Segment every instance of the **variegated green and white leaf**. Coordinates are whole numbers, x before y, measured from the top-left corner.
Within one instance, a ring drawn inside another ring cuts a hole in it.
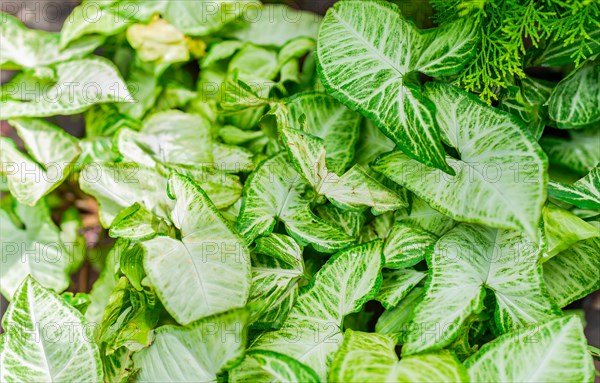
[[[600,64],[595,64],[588,63],[575,71],[558,83],[548,101],[548,109],[549,115],[558,128],[569,129],[577,129],[600,126],[600,111],[597,107],[600,103]]]
[[[169,195],[176,200],[170,214],[171,221],[182,232],[180,240],[164,236],[156,237],[142,243],[145,250],[144,265],[148,278],[168,312],[181,324],[187,324],[204,317],[242,306],[246,303],[250,288],[250,265],[249,252],[242,239],[232,230],[205,193],[190,179],[181,175],[172,175],[169,180]],[[222,275],[228,275],[230,282],[226,285],[222,284]],[[189,304],[191,299],[195,305]],[[198,217],[203,217],[199,222]]]
[[[168,234],[170,230],[169,223],[165,220],[158,217],[143,206],[137,202],[131,206],[123,210],[116,216],[111,225],[109,233],[112,238],[125,238],[134,241],[140,241],[151,238],[159,234]]]
[[[325,93],[316,93],[310,92],[296,95],[289,99],[288,107],[290,115],[289,119],[290,127],[305,131],[323,140],[326,154],[326,165],[333,172],[337,174],[343,174],[353,160],[355,147],[358,137],[361,118],[359,114],[347,108]]]
[[[532,239],[536,238],[542,207],[546,199],[547,170],[547,160],[543,152],[517,119],[510,115],[490,108],[475,97],[453,86],[429,83],[427,95],[439,106],[437,116],[444,140],[460,154],[460,160],[447,156],[447,161],[456,173],[455,177],[448,175],[437,169],[429,168],[400,152],[393,152],[379,159],[373,168],[396,182],[406,187],[437,210],[458,220],[507,229],[524,230]]]
[[[5,382],[101,382],[103,377],[101,361],[97,345],[93,341],[87,323],[79,311],[69,305],[57,294],[43,287],[29,275],[16,291],[12,302],[4,315],[2,323],[5,331],[2,341],[3,345],[0,355],[0,381]]]
[[[185,113],[177,110],[156,113],[146,120],[139,132],[129,129],[121,129],[117,135],[115,142],[119,151],[126,160],[136,162],[143,166],[154,167],[157,163],[168,164],[199,165],[210,165],[213,161],[210,123],[198,115]],[[175,125],[178,129],[172,129]]]
[[[80,154],[80,150],[76,139],[58,127],[41,119],[21,118],[10,121],[19,134],[29,152],[29,156],[19,151],[14,142],[6,138],[0,139],[0,172],[6,176],[9,190],[14,197],[22,203],[33,206],[43,197],[60,185],[75,166],[75,161]]]
[[[258,350],[251,350],[246,353],[246,357],[243,363],[249,368],[245,369],[235,369],[229,374],[229,378],[232,383],[240,383],[244,382],[253,383],[261,381],[292,382],[315,383],[320,382],[319,378],[311,368],[284,354],[272,351]]]
[[[318,64],[323,85],[335,97],[351,109],[358,111],[370,119],[408,155],[428,165],[452,172],[445,160],[437,124],[434,117],[434,105],[422,95],[417,86],[409,80],[412,72],[419,71],[432,76],[450,75],[460,70],[471,54],[477,38],[473,25],[458,22],[435,31],[422,34],[404,19],[396,5],[380,1],[347,1],[336,3],[327,13],[320,28],[317,51]]]
[[[524,327],[550,318],[558,313],[544,286],[540,261],[541,252],[537,243],[529,242],[520,232],[501,230],[467,224],[460,224],[440,238],[429,262],[430,270],[425,296],[416,308],[412,321],[419,329],[408,334],[402,353],[407,355],[428,350],[439,349],[451,343],[457,336],[468,317],[482,311],[486,288],[495,294],[497,306],[495,313],[495,323],[499,332],[505,332]],[[431,336],[432,330],[437,336]]]
[[[310,201],[302,195],[308,186],[300,176],[287,161],[284,152],[265,161],[257,167],[247,180],[244,187],[244,199],[237,223],[237,229],[245,237],[248,242],[252,242],[257,236],[270,234],[277,221],[283,222],[289,234],[303,245],[311,244],[317,251],[332,252],[345,247],[352,243],[353,239],[337,227],[315,216],[309,208]]]
[[[578,49],[580,49],[581,43],[578,38],[568,42],[561,39],[562,40],[553,40],[536,59],[535,66],[562,66],[574,62],[578,55]],[[586,42],[587,48],[585,51],[587,57],[593,57],[595,54],[600,53],[600,29],[596,28],[592,23],[591,28],[585,31],[587,37]],[[584,28],[587,26],[581,26]]]
[[[543,264],[543,269],[545,284],[550,295],[561,308],[571,303],[576,300],[584,297],[596,290],[600,289],[600,280],[598,277],[598,270],[600,270],[600,239],[596,238],[592,238],[577,243],[557,255]]]
[[[399,360],[394,350],[395,344],[393,338],[385,335],[353,331],[348,329],[344,336],[344,342],[335,355],[329,374],[329,380],[335,382],[465,382],[469,381],[468,373],[465,367],[448,351],[443,351],[436,353],[405,357]]]
[[[444,234],[452,228],[456,223],[453,219],[443,214],[429,206],[426,202],[415,195],[411,195],[411,203],[410,212],[407,214],[400,211],[396,213],[396,218],[398,221],[405,222],[414,227],[420,227],[433,234],[440,236]]]
[[[30,74],[21,73],[4,86],[3,95],[13,96],[0,100],[0,119],[8,119],[19,117],[44,117],[58,115],[70,115],[80,113],[95,104],[111,102],[129,102],[133,100],[127,88],[116,67],[109,60],[99,57],[75,60],[60,63],[53,67],[56,80],[40,86],[37,80]],[[19,91],[30,87],[34,87],[36,93]]]
[[[385,241],[384,247],[385,267],[395,269],[409,267],[414,265],[430,256],[439,237],[432,234],[418,226],[404,222],[399,221],[394,223]]]
[[[304,266],[301,249],[292,238],[284,235],[272,233],[268,236],[257,238],[255,252],[252,257],[252,282],[250,292],[249,302],[261,305],[252,326],[256,328],[279,328],[285,320],[298,294],[298,284],[304,275]]]
[[[560,208],[552,204],[548,204],[544,207],[543,216],[545,234],[548,248],[545,257],[545,261],[570,247],[577,242],[595,237],[600,237],[600,231],[592,225],[578,217],[569,211]]]
[[[394,210],[406,206],[405,202],[395,193],[377,181],[357,164],[341,176],[329,170],[326,161],[326,152],[323,140],[299,130],[295,129],[283,128],[281,134],[289,153],[292,163],[296,168],[313,187],[317,193],[326,196],[334,205],[347,210],[362,210],[370,206],[376,214]]]
[[[139,370],[136,381],[145,382],[212,382],[217,380],[217,375],[236,365],[243,358],[245,345],[247,337],[247,327],[249,319],[249,313],[245,310],[236,310],[217,315],[200,320],[183,327],[169,325],[160,327],[155,332],[155,339],[151,346],[138,352],[133,356],[135,368]]]
[[[80,262],[81,258],[70,252],[61,238],[61,232],[52,220],[48,206],[44,199],[34,206],[28,206],[16,202],[14,214],[20,222],[13,221],[8,211],[0,209],[0,235],[1,251],[0,274],[0,291],[8,301],[29,274],[45,287],[60,292],[64,291],[69,285],[71,272],[74,265]],[[67,244],[71,247],[76,244]]]
[[[315,211],[318,216],[328,222],[334,225],[340,226],[349,236],[354,237],[358,236],[365,222],[365,215],[361,212],[346,210],[341,209],[332,204],[324,204],[316,207]]]
[[[558,182],[550,181],[548,191],[549,197],[569,203],[583,209],[589,209],[600,210],[600,169],[597,165],[584,177],[572,184],[566,184]]]
[[[590,129],[578,131],[572,130],[568,131],[569,139],[553,137],[542,137],[540,144],[546,153],[552,165],[558,165],[574,171],[578,175],[583,176],[589,172],[600,163],[600,151],[597,150],[600,145],[600,129]]]
[[[355,152],[355,162],[363,166],[367,166],[381,154],[394,150],[395,143],[382,133],[374,124],[370,119],[363,119],[361,126],[360,134]]]
[[[3,12],[0,24],[0,44],[2,48],[2,57],[0,57],[0,69],[34,69],[38,75],[44,75],[45,66],[83,57],[93,52],[95,48],[102,43],[104,39],[94,36],[90,36],[81,39],[67,48],[59,46],[61,37],[59,33],[30,29],[25,26],[14,16]]]
[[[411,269],[399,269],[401,270],[387,271],[383,271],[383,281],[376,298],[387,310],[391,310],[399,304],[399,302],[409,294],[417,284],[427,276],[427,273]]]
[[[273,332],[267,332],[257,337],[249,349],[262,350],[279,352],[296,359],[314,370],[321,380],[325,380],[327,370],[335,352],[341,344],[343,338],[341,327],[344,316],[357,311],[369,300],[373,299],[381,282],[382,250],[382,241],[375,241],[349,248],[333,256],[317,273],[311,286],[299,296],[287,319],[280,330]],[[244,370],[249,366],[245,361],[237,369]]]
[[[472,382],[546,382],[565,381],[592,382],[594,378],[594,366],[592,358],[587,349],[587,343],[580,319],[575,316],[566,316],[560,318],[552,319],[546,322],[527,329],[512,333],[506,334],[483,346],[479,352],[465,361]]]

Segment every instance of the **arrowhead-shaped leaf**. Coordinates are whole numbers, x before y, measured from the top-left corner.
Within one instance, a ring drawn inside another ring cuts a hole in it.
[[[176,200],[169,217],[181,234],[180,240],[164,236],[156,237],[142,243],[145,250],[144,265],[148,278],[167,310],[179,323],[186,324],[207,316],[243,306],[246,302],[250,287],[250,261],[249,252],[241,237],[234,233],[205,193],[187,177],[180,175],[172,175],[169,180],[169,195]],[[231,278],[229,283],[223,284],[223,274]]]
[[[504,332],[534,324],[552,317],[558,312],[544,287],[540,262],[540,250],[537,244],[529,242],[518,232],[493,229],[469,224],[460,224],[440,238],[429,263],[430,271],[424,299],[416,306],[412,321],[419,329],[408,334],[402,353],[408,355],[422,351],[442,348],[454,340],[468,317],[482,310],[486,289],[496,296],[495,324],[499,332]]]
[[[591,209],[600,210],[600,167],[596,166],[584,177],[572,184],[566,184],[558,182],[550,181],[548,187],[548,193],[549,197],[569,203],[583,209]]]
[[[587,343],[580,320],[574,316],[567,316],[547,321],[542,324],[520,331],[503,335],[482,347],[478,353],[465,361],[472,382],[529,382],[562,381],[593,382],[594,378],[594,366],[592,358],[587,349]]]
[[[4,86],[3,95],[11,98],[3,98],[0,102],[0,119],[8,119],[19,117],[44,117],[58,115],[70,115],[82,112],[95,104],[111,102],[132,102],[132,98],[116,67],[109,60],[99,57],[89,58],[58,63],[52,69],[55,73],[55,78],[52,82],[36,86],[35,93],[23,91],[38,81],[29,74],[21,73]]]
[[[92,340],[92,328],[84,319],[80,312],[68,304],[57,294],[44,288],[31,277],[27,277],[16,291],[12,301],[3,317],[3,325],[5,332],[3,341],[4,345],[0,357],[0,381],[5,382],[101,382],[103,377],[102,368],[98,348]]]
[[[436,353],[405,357],[399,360],[395,352],[395,341],[390,337],[385,335],[353,331],[348,329],[344,336],[344,342],[334,358],[329,375],[329,380],[335,382],[462,382],[469,382],[468,371],[449,351],[443,351]]]
[[[452,172],[445,160],[438,127],[434,117],[434,105],[421,94],[418,85],[412,84],[409,79],[413,72],[419,71],[432,76],[448,75],[460,70],[471,54],[477,35],[471,25],[459,22],[435,31],[421,34],[414,26],[405,21],[396,5],[380,1],[343,1],[335,4],[327,13],[320,28],[317,51],[318,64],[323,85],[335,97],[350,108],[358,111],[369,118],[409,156],[425,164]]]
[[[57,126],[40,119],[22,118],[9,121],[16,129],[28,150],[30,156],[23,154],[11,140],[4,138],[0,139],[0,171],[6,176],[10,193],[22,203],[33,206],[44,196],[60,185],[75,166],[75,160],[79,157],[80,151],[77,140]]]
[[[454,177],[435,169],[429,168],[409,158],[401,152],[393,152],[379,159],[373,168],[399,184],[405,186],[437,210],[458,220],[507,229],[524,230],[532,238],[536,238],[542,207],[546,199],[547,169],[547,160],[541,149],[517,119],[510,115],[493,109],[460,89],[448,85],[436,84],[428,87],[428,95],[438,106],[437,116],[445,142],[459,153],[460,159],[447,157],[448,163],[457,172]]]

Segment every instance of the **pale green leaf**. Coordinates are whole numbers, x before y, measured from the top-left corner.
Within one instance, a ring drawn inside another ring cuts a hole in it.
[[[187,324],[204,317],[242,306],[246,303],[250,287],[250,261],[249,252],[242,239],[232,230],[205,193],[187,177],[180,175],[173,175],[169,180],[169,195],[176,200],[170,214],[171,220],[181,233],[181,240],[160,236],[141,243],[145,250],[144,261],[144,268],[152,285],[169,313],[180,323]],[[231,278],[229,283],[223,285],[222,280],[224,274]],[[189,305],[191,299],[195,304]],[[198,217],[203,217],[199,222]]]
[[[600,109],[596,106],[600,104],[600,64],[586,64],[575,71],[558,83],[548,101],[548,110],[550,118],[554,121],[558,128],[569,129],[577,129],[589,127],[596,127],[600,122]]]
[[[406,187],[437,210],[457,220],[508,229],[523,230],[532,238],[536,238],[542,207],[546,199],[547,169],[546,157],[537,144],[513,116],[495,110],[480,102],[476,97],[449,85],[436,84],[428,87],[428,94],[438,107],[437,116],[445,141],[459,153],[460,160],[447,156],[447,161],[457,174],[453,177],[439,170],[427,167],[399,152],[393,152],[379,159],[373,168],[399,184]]]
[[[399,269],[401,270],[387,271],[383,271],[383,281],[376,298],[387,310],[391,310],[398,305],[400,301],[406,297],[413,289],[422,280],[427,276],[427,272],[418,271],[411,269]]]
[[[2,351],[0,355],[0,381],[8,382],[101,382],[103,377],[98,347],[93,343],[89,325],[79,311],[69,305],[57,294],[44,288],[31,277],[27,277],[16,291],[13,300],[3,318],[4,335]]]
[[[305,11],[299,11],[284,5],[276,4],[268,5],[247,9],[241,22],[233,26],[232,30],[225,32],[226,36],[254,44],[267,46],[280,47],[293,39],[300,37],[309,37],[316,40],[318,29],[322,17],[314,13]]]
[[[3,98],[0,104],[0,119],[8,119],[19,117],[44,117],[56,115],[70,115],[80,113],[95,104],[111,102],[129,102],[133,101],[128,89],[115,66],[109,60],[99,57],[95,57],[58,63],[53,69],[56,73],[56,80],[49,83],[34,85],[38,82],[29,74],[20,74],[4,86],[4,95],[8,94],[11,98]],[[36,92],[23,92],[29,87],[33,87]]]
[[[284,354],[271,351],[257,350],[249,350],[246,355],[245,364],[250,365],[249,369],[235,369],[229,376],[231,382],[239,383],[244,382],[254,383],[260,381],[294,382],[311,383],[318,383],[320,380],[313,370],[294,359]]]
[[[247,336],[248,312],[244,310],[235,310],[230,312],[203,319],[184,327],[180,327],[169,325],[156,328],[154,343],[149,347],[133,355],[135,366],[139,371],[135,381],[144,382],[212,382],[217,380],[217,375],[236,365],[243,356]]]
[[[417,71],[435,76],[456,73],[470,56],[476,40],[475,29],[470,25],[455,22],[446,29],[422,34],[412,25],[405,21],[396,5],[380,1],[345,1],[336,3],[327,13],[320,28],[317,52],[318,64],[323,85],[335,97],[349,107],[372,119],[379,128],[410,156],[428,165],[453,172],[444,159],[444,152],[433,110],[434,105],[420,93],[418,86],[410,82],[411,73]]]
[[[158,217],[149,211],[143,206],[137,202],[123,210],[116,216],[111,225],[109,233],[112,238],[125,238],[134,241],[140,241],[151,238],[159,234],[165,234],[169,233],[169,224],[165,220]]]
[[[410,213],[406,214],[399,212],[395,215],[397,220],[408,223],[412,226],[420,227],[431,233],[440,236],[444,234],[455,225],[455,221],[449,217],[432,208],[425,201],[414,195],[412,195]]]
[[[355,162],[366,167],[381,154],[394,150],[395,143],[382,133],[374,124],[370,119],[363,119],[360,130],[360,134],[355,152]]]
[[[9,121],[16,129],[27,149],[29,156],[19,151],[15,143],[5,137],[0,140],[0,171],[6,176],[9,190],[14,197],[22,203],[33,206],[42,198],[61,184],[75,166],[75,161],[81,153],[76,139],[58,127],[41,119],[20,118]]]
[[[128,18],[123,15],[114,12],[110,9],[102,9],[98,6],[88,4],[76,6],[69,15],[67,19],[64,23],[60,35],[60,46],[63,48],[71,45],[84,36],[91,35],[112,36],[124,30],[129,24]]]
[[[600,240],[597,238],[592,238],[577,243],[557,255],[543,264],[544,280],[550,295],[556,302],[559,307],[563,307],[578,299],[580,299],[597,290],[600,289],[600,279],[598,276],[598,270],[600,270]]]
[[[358,236],[365,222],[365,215],[361,212],[345,210],[339,208],[331,204],[324,204],[316,207],[315,211],[318,216],[328,222],[334,225],[340,226],[349,236],[354,237]]]
[[[344,336],[344,342],[336,354],[329,373],[329,380],[336,382],[427,382],[465,382],[469,381],[467,370],[450,352],[446,351],[436,353],[405,357],[399,360],[394,350],[396,344],[391,337],[385,335],[347,330]]]
[[[67,48],[59,46],[61,37],[59,33],[30,29],[25,26],[15,16],[5,13],[1,13],[0,32],[0,44],[2,48],[2,57],[0,57],[0,68],[5,69],[32,69],[36,70],[49,65],[83,57],[93,52],[95,48],[103,42],[103,38],[92,36],[81,39]]]
[[[594,382],[594,367],[592,358],[587,349],[587,343],[580,320],[574,316],[567,316],[550,320],[544,323],[518,332],[506,334],[485,345],[478,353],[465,361],[472,381],[477,382],[588,382]]]
[[[584,177],[572,184],[567,184],[551,181],[549,183],[548,191],[549,197],[569,203],[583,209],[591,209],[600,210],[600,169],[597,165]]]
[[[439,237],[430,233],[418,226],[400,221],[394,223],[385,241],[384,247],[385,267],[395,269],[409,267],[414,265],[430,256]]]
[[[326,164],[334,173],[342,174],[352,162],[354,155],[354,147],[357,143],[361,118],[359,114],[350,110],[325,93],[316,93],[310,92],[296,95],[289,99],[288,105],[290,116],[289,121],[290,127],[305,131],[317,137],[323,139],[326,153]]]
[[[75,264],[81,261],[80,257],[70,252],[62,241],[60,230],[52,220],[48,206],[44,199],[34,206],[29,206],[17,203],[14,209],[14,213],[19,220],[19,224],[13,221],[6,210],[0,209],[0,234],[2,249],[2,259],[0,265],[0,291],[6,299],[10,299],[29,274],[45,287],[60,292],[64,291],[69,285],[70,279],[69,275]]]
[[[282,328],[278,331],[262,333],[252,344],[250,349],[273,351],[285,354],[312,368],[323,382],[334,354],[342,343],[342,319],[348,314],[359,311],[368,300],[373,299],[381,282],[382,250],[381,241],[375,241],[346,249],[332,257],[315,275],[313,282],[305,292],[299,296]],[[247,369],[248,365],[245,361],[237,368],[241,370]]]
[[[560,208],[552,204],[548,204],[544,207],[543,214],[544,226],[548,249],[545,255],[546,260],[567,249],[577,242],[595,237],[600,237],[600,231],[592,225],[581,219],[574,214],[566,210]]]
[[[410,328],[409,323],[414,309],[417,303],[423,298],[424,288],[416,286],[398,303],[396,307],[390,310],[385,310],[380,317],[379,317],[375,326],[375,332],[386,335],[394,336],[399,344],[404,343],[404,338],[407,331]]]
[[[419,329],[408,334],[402,353],[407,355],[427,350],[438,349],[448,345],[458,336],[464,323],[470,315],[480,312],[483,308],[483,300],[488,289],[496,297],[495,326],[501,333],[528,326],[547,319],[557,314],[557,310],[544,287],[540,262],[541,251],[536,243],[531,243],[519,232],[500,230],[467,224],[460,224],[440,238],[429,263],[430,275],[426,283],[425,297],[416,307],[412,321]]]
[[[600,145],[600,129],[589,129],[580,131],[570,130],[568,133],[569,139],[553,137],[543,137],[540,141],[541,146],[547,154],[552,165],[559,165],[567,168],[582,176],[591,171],[600,161],[600,152],[598,148]]]
[[[345,247],[353,242],[352,238],[345,233],[339,228],[315,216],[309,208],[310,201],[302,195],[308,186],[288,162],[284,152],[265,161],[259,165],[246,181],[244,188],[244,199],[237,222],[237,230],[251,243],[257,236],[270,234],[278,220],[284,223],[288,233],[303,245],[310,244],[317,250],[325,252],[332,252]]]

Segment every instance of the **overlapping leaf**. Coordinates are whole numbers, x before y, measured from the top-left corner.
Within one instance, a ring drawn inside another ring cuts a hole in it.
[[[411,157],[423,163],[452,173],[453,169],[446,163],[432,103],[420,93],[418,83],[410,82],[414,72],[418,71],[434,77],[453,74],[460,70],[470,56],[477,37],[471,25],[460,22],[423,34],[404,20],[398,8],[390,3],[379,1],[347,1],[337,3],[327,13],[320,28],[317,53],[322,82],[328,91],[346,105],[373,120],[380,129]]]

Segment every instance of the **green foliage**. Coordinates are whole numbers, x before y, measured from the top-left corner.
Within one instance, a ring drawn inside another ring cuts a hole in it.
[[[30,30],[12,16],[0,14],[0,69],[17,70],[16,76],[0,88],[0,115],[17,132],[0,140],[0,293],[9,301],[0,336],[0,382],[478,382],[513,381],[518,382],[593,381],[593,349],[587,346],[581,319],[560,310],[600,289],[600,61],[599,3],[591,0],[434,0],[423,14],[403,1],[345,0],[332,5],[324,17],[280,5],[263,5],[254,0],[82,1],[58,33]],[[86,127],[75,137],[57,125],[65,114],[80,117]],[[536,77],[538,67],[552,68],[553,82]],[[433,10],[438,27],[420,30]],[[91,287],[87,277],[100,274]]]

